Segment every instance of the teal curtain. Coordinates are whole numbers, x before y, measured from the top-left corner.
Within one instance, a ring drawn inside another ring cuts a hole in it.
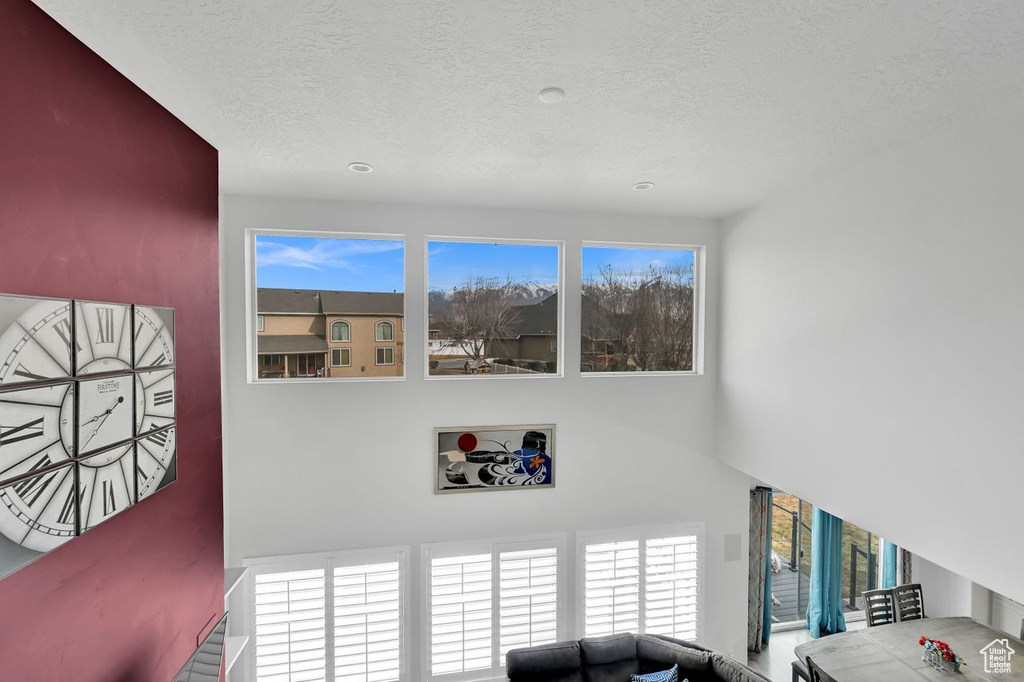
[[[845,631],[846,627],[842,604],[843,542],[843,520],[815,507],[813,511],[811,561],[811,570],[806,619],[807,627],[814,638]]]
[[[882,557],[883,565],[881,587],[885,589],[891,588],[897,586],[897,565],[898,549],[896,545],[886,540],[883,543]]]

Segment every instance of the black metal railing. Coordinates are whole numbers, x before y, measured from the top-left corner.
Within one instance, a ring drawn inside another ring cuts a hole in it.
[[[855,543],[851,543],[849,579],[850,582],[848,603],[851,608],[857,609],[856,599],[859,594],[857,587],[858,573],[858,561],[859,557],[863,557],[867,562],[866,589],[869,589],[876,584],[877,554],[870,551],[872,544],[872,536],[869,532],[867,535],[868,551],[864,551]]]
[[[773,506],[790,515],[791,519],[791,544],[790,561],[789,570],[794,571],[799,570],[800,559],[802,558],[802,549],[799,547],[800,535],[799,531],[801,527],[811,532],[811,527],[804,523],[800,512],[789,509],[778,504],[773,501]]]

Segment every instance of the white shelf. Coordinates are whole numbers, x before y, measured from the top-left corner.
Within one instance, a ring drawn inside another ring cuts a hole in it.
[[[249,636],[244,635],[232,636],[227,638],[225,644],[225,675],[231,670],[234,665],[240,658],[243,651],[249,640]]]
[[[248,570],[248,567],[229,567],[225,569],[224,589],[225,587],[225,602],[232,592],[242,581]]]

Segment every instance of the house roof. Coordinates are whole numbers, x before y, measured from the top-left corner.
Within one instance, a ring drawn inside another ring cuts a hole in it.
[[[327,341],[322,337],[308,334],[306,335],[258,335],[258,353],[264,354],[269,353],[279,354],[292,353],[325,353],[328,349]]]
[[[269,288],[259,288],[257,292],[257,309],[259,313],[302,314],[316,315],[323,314],[340,315],[353,314],[372,314],[394,316],[402,316],[404,312],[404,295],[399,293],[389,293],[319,290],[300,290]]]
[[[505,338],[514,339],[523,336],[553,336],[557,334],[558,314],[558,294],[556,293],[537,303],[515,306],[518,312],[516,324],[510,325]],[[582,302],[584,317],[589,317],[591,312],[596,312],[598,304],[584,295]],[[614,328],[608,327],[605,331],[608,337],[614,338],[619,334]]]

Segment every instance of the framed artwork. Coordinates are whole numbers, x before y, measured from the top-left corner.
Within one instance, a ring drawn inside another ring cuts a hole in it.
[[[174,309],[0,294],[0,578],[118,514],[176,480],[176,415],[174,331]]]
[[[494,490],[550,488],[555,486],[554,457],[555,425],[548,424],[482,427],[435,428],[436,466],[435,494]]]

